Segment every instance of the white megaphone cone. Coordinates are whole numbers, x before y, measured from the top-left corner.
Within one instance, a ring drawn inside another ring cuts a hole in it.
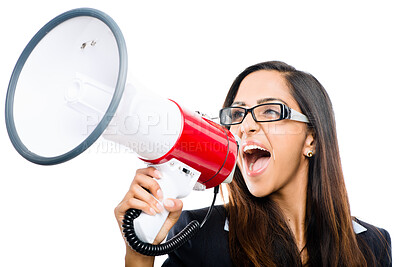
[[[158,181],[164,194],[164,198],[182,198],[189,194],[196,183],[204,188],[214,187],[223,182],[230,182],[236,162],[238,147],[234,136],[226,129],[194,112],[187,110],[174,101],[160,97],[140,88],[134,83],[127,83],[127,55],[125,42],[123,36],[115,22],[107,15],[97,10],[84,8],[69,11],[57,17],[44,26],[33,38],[22,53],[15,67],[8,89],[6,103],[6,121],[8,133],[15,148],[22,156],[34,163],[45,165],[58,164],[74,158],[93,144],[100,136],[132,150],[143,160],[160,171],[163,177]],[[142,213],[137,219],[127,214],[126,221],[133,227],[137,236],[143,242],[152,243],[168,215],[167,210],[159,214],[152,216]],[[165,250],[154,252],[152,248],[142,250],[136,248],[131,244],[139,242],[131,231],[127,229],[126,236],[127,240],[134,249],[146,255],[156,255],[165,254]]]

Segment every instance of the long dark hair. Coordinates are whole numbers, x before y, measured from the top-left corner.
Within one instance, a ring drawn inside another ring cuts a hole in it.
[[[313,131],[316,153],[309,161],[309,167],[305,224],[306,236],[306,244],[303,250],[299,251],[292,233],[278,205],[268,197],[258,198],[251,195],[247,188],[240,170],[236,168],[233,182],[228,185],[229,195],[229,202],[227,206],[229,225],[229,242],[231,258],[237,266],[300,266],[304,264],[310,266],[366,266],[369,258],[373,257],[371,251],[358,242],[352,226],[352,221],[347,193],[345,186],[339,152],[334,115],[332,105],[328,95],[319,81],[310,74],[297,70],[291,66],[279,61],[270,61],[251,66],[246,69],[236,78],[231,87],[224,103],[224,107],[230,106],[236,95],[241,82],[250,73],[261,70],[271,70],[280,72],[285,79],[292,95],[299,105],[302,113],[306,115],[310,121],[308,127]],[[307,262],[302,263],[301,255],[304,249],[307,253]]]

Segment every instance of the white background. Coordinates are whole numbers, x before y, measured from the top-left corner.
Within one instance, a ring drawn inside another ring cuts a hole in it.
[[[126,39],[129,56],[129,72],[145,86],[190,108],[215,114],[221,106],[227,91],[237,74],[251,64],[269,60],[282,60],[302,70],[312,73],[324,85],[331,97],[336,115],[338,136],[345,177],[353,215],[389,231],[392,237],[394,265],[398,264],[400,230],[396,227],[399,220],[399,134],[399,70],[400,50],[399,29],[400,21],[398,5],[393,1],[349,1],[326,3],[319,1],[278,1],[241,1],[74,1],[22,1],[14,0],[2,5],[0,55],[0,107],[3,113],[8,82],[17,59],[25,46],[36,32],[46,23],[59,14],[76,7],[93,7],[106,12],[118,23]],[[38,166],[24,160],[12,147],[6,132],[4,116],[0,116],[0,146],[1,150],[0,195],[1,214],[0,229],[0,266],[124,266],[124,245],[112,211],[127,191],[136,169],[143,166],[133,154],[119,152],[99,141],[90,149],[72,161],[56,166]],[[210,192],[191,194],[185,201],[185,209],[207,206],[212,201]],[[161,264],[162,259],[157,259],[157,267]]]

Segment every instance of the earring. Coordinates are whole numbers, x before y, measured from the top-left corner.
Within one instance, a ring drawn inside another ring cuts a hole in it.
[[[308,151],[307,156],[307,157],[311,158],[313,156],[313,152],[312,150]]]

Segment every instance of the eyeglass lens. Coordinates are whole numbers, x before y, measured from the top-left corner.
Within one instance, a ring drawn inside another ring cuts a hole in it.
[[[278,104],[267,104],[263,105],[257,106],[253,109],[253,111],[256,121],[263,122],[269,121],[273,121],[281,119],[282,110],[282,106]],[[241,123],[244,118],[246,114],[246,109],[241,107],[230,107],[222,110],[220,115],[221,123],[226,125],[233,124]]]

